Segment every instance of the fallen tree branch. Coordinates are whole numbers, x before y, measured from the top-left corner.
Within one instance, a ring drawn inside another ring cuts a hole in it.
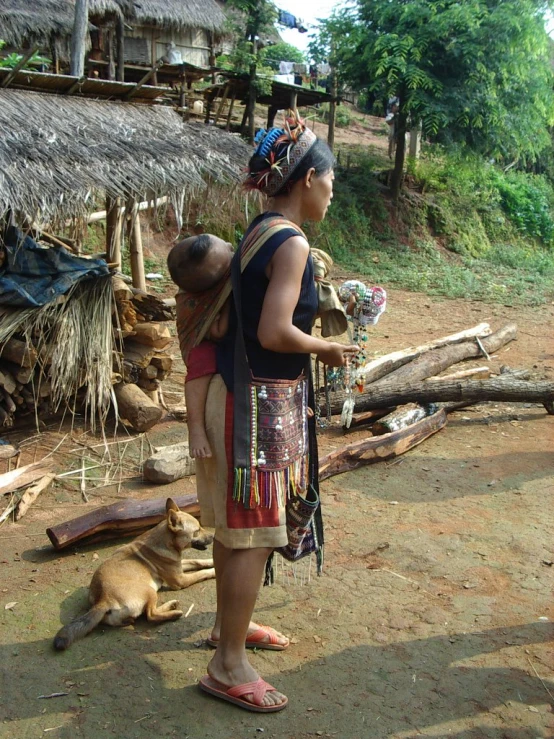
[[[439,338],[426,344],[397,351],[375,359],[369,362],[360,369],[359,373],[363,378],[365,383],[370,383],[377,380],[421,355],[431,350],[451,344],[455,344],[476,336],[483,337],[487,336],[492,332],[488,323],[482,323],[474,327],[454,334]]]
[[[36,483],[28,488],[21,497],[15,509],[14,520],[18,521],[22,518],[41,493],[48,487],[55,478],[55,473],[48,473]]]
[[[377,437],[373,437],[347,446],[330,453],[321,459],[319,465],[319,476],[320,482],[332,476],[355,469],[361,466],[396,457],[414,447],[445,426],[447,421],[445,410],[441,410],[408,427],[392,433]]]
[[[549,413],[548,406],[554,402],[554,382],[529,382],[508,376],[500,376],[489,380],[441,383],[407,383],[373,389],[371,395],[366,394],[359,400],[359,411],[365,411],[386,406],[400,405],[412,402],[425,403],[452,401],[468,403],[476,403],[486,401],[515,402],[533,402],[543,404]]]
[[[166,497],[140,501],[128,500],[95,509],[79,517],[58,525],[48,528],[46,532],[51,542],[56,549],[60,550],[79,542],[92,542],[122,536],[137,535],[158,524],[166,515]],[[196,495],[186,495],[173,498],[181,510],[192,515],[199,515],[199,509]]]

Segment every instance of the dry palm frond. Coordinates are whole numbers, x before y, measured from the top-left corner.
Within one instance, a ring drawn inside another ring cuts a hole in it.
[[[155,24],[163,28],[198,28],[214,32],[222,32],[225,24],[226,16],[215,0],[89,0],[89,16],[96,22],[123,15],[127,21],[137,24]],[[21,45],[25,40],[48,44],[53,40],[71,36],[75,14],[75,0],[2,0],[0,7],[0,19],[1,37],[10,44]]]
[[[241,168],[248,161],[251,151],[238,137],[205,125],[185,123],[171,107],[100,101],[0,88],[0,216],[9,209],[27,214],[40,223],[86,214],[94,207],[93,193],[101,192],[113,197],[142,197],[147,192],[157,194],[173,194],[185,188],[204,189],[206,178],[235,183],[240,177]]]
[[[97,421],[103,427],[111,402],[113,362],[113,354],[115,341],[112,320],[115,302],[111,277],[104,277],[87,280],[77,284],[62,300],[55,301],[40,308],[14,310],[0,314],[0,345],[16,334],[23,337],[28,346],[33,346],[37,351],[39,358],[39,372],[35,374],[34,390],[35,398],[39,396],[41,383],[49,381],[51,385],[50,403],[54,412],[64,407],[75,408],[79,389],[85,385],[83,404],[85,415],[92,430],[96,428]]]

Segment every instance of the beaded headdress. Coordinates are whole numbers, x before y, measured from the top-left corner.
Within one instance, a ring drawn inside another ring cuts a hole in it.
[[[256,149],[253,156],[263,157],[268,165],[255,172],[248,170],[244,184],[245,190],[258,190],[270,197],[276,194],[288,181],[300,162],[311,148],[317,139],[315,135],[296,114],[291,112],[286,118],[284,128],[272,128],[268,130],[261,129],[255,138]]]

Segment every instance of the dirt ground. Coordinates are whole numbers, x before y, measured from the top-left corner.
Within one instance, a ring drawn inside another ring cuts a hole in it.
[[[419,736],[465,739],[535,739],[553,736],[554,661],[552,647],[554,420],[539,405],[482,405],[451,415],[447,428],[392,463],[381,463],[330,479],[321,486],[326,529],[326,562],[323,576],[303,585],[280,567],[276,585],[261,592],[257,618],[289,634],[293,641],[287,652],[253,652],[251,661],[263,676],[290,697],[288,710],[271,716],[250,714],[201,694],[197,686],[211,653],[204,643],[213,618],[215,595],[214,581],[197,585],[177,595],[188,618],[156,628],[141,621],[127,628],[102,627],[64,653],[54,653],[51,640],[61,624],[83,611],[91,573],[121,542],[115,541],[54,552],[44,528],[124,497],[143,498],[193,492],[194,478],[154,489],[141,482],[132,463],[144,441],[132,443],[125,469],[131,477],[120,486],[89,490],[90,504],[83,503],[78,485],[62,481],[45,492],[22,521],[2,525],[0,621],[1,686],[0,737],[8,739],[134,737],[161,737],[241,739],[262,735],[276,739],[315,737],[410,739]],[[554,379],[554,304],[533,310],[438,299],[390,290],[389,309],[372,333],[372,350],[384,353],[489,320],[494,329],[513,319],[519,324],[518,340],[499,352],[491,364],[532,368],[538,377]],[[54,458],[59,472],[80,467],[78,442],[100,443],[82,432],[50,425],[40,437],[32,430],[7,436],[24,443],[23,463],[43,456],[63,441]],[[147,437],[154,446],[184,439],[185,426],[168,415]],[[321,453],[363,437],[362,431],[345,438],[335,425],[321,433]],[[178,370],[164,385],[169,403],[179,399],[182,375]],[[161,600],[175,597],[164,590]]]

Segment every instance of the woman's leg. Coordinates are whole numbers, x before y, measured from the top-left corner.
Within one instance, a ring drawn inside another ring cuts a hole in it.
[[[234,550],[229,549],[225,547],[218,541],[214,539],[213,548],[214,565],[216,570],[216,587],[217,607],[215,623],[211,633],[210,638],[215,641],[219,641],[221,629],[222,604],[221,589],[222,574],[229,557]],[[286,636],[271,628],[273,639],[277,639],[277,644],[287,647],[291,641]],[[250,621],[247,634],[247,637],[260,629],[260,625],[253,621]],[[261,640],[260,644],[266,642],[271,643],[269,632],[266,638]]]
[[[233,687],[257,680],[259,676],[247,660],[245,643],[266,563],[272,549],[262,548],[232,550],[224,548],[221,544],[215,543],[214,550],[214,561],[216,568],[216,581],[220,627],[220,634],[218,647],[208,667],[209,676],[228,687]],[[278,705],[285,701],[285,697],[277,691],[270,691],[264,696],[263,705]],[[248,694],[245,699],[250,700]]]

